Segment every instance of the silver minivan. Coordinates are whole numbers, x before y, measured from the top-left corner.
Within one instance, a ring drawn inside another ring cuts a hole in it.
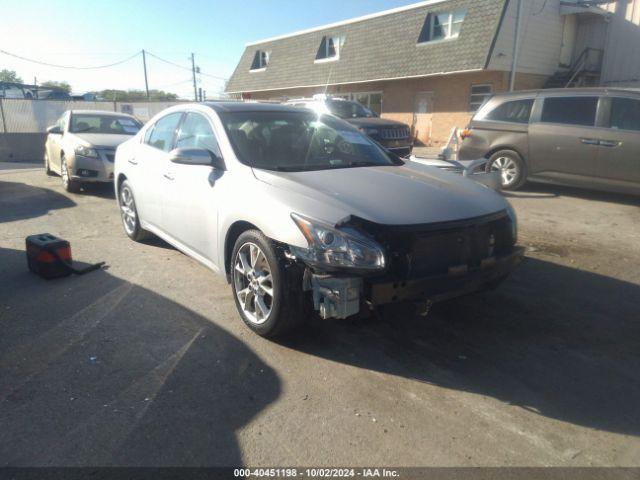
[[[625,193],[640,194],[640,90],[601,88],[575,88],[516,92],[495,95],[480,108],[461,135],[463,139],[458,158],[465,160],[485,157],[490,159],[486,168],[501,171],[503,189],[515,190],[528,181],[552,183]]]

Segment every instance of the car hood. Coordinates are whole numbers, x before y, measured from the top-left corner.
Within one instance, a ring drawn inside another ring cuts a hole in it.
[[[324,216],[321,220],[336,223],[349,215],[354,215],[373,222],[390,225],[406,225],[461,220],[491,214],[507,208],[506,201],[497,193],[462,176],[442,171],[437,168],[409,162],[403,166],[363,167],[303,172],[278,172],[253,169],[257,179],[274,187],[312,199]],[[295,204],[296,198],[293,194],[291,209],[301,214],[314,215],[314,212],[298,211]]]
[[[111,148],[115,149],[119,145],[133,137],[132,135],[107,134],[91,133],[72,133],[71,135],[86,147],[101,148]]]
[[[357,127],[390,127],[394,128],[401,127],[408,127],[408,125],[398,121],[373,117],[368,118],[366,117],[362,117],[358,118],[348,118],[344,120],[353,125]]]

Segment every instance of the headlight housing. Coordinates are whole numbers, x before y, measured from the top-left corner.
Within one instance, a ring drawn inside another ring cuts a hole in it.
[[[385,268],[385,257],[382,247],[372,240],[366,237],[355,230],[337,229],[325,223],[292,213],[291,217],[303,234],[308,243],[309,249],[292,246],[290,248],[292,253],[301,260],[311,265],[328,268],[342,268],[369,271],[381,270]]]
[[[98,158],[98,156],[97,152],[94,148],[86,147],[82,145],[80,145],[75,147],[75,151],[76,155],[84,156],[87,157]]]
[[[509,202],[505,200],[507,204],[507,213],[511,221],[511,229],[513,244],[516,244],[518,239],[518,222],[515,210]]]
[[[371,128],[363,127],[359,130],[363,133],[367,135],[376,135],[379,133],[377,129],[375,128]]]

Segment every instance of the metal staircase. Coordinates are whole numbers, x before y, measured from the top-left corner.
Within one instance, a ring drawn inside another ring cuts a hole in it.
[[[597,86],[599,83],[602,64],[602,60],[604,51],[601,49],[587,47],[580,54],[569,69],[558,71],[548,78],[542,88],[559,88],[582,87]]]

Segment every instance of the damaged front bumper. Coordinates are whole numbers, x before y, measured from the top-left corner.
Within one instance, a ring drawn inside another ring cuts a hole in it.
[[[482,158],[466,161],[458,160],[430,159],[412,156],[410,160],[425,165],[437,167],[439,169],[463,176],[475,181],[497,191],[501,190],[501,174],[498,170],[487,171],[487,164],[489,160],[486,158]]]
[[[426,301],[433,303],[480,291],[493,286],[506,277],[523,260],[524,248],[515,245],[510,253],[500,256],[489,257],[483,260],[478,267],[470,268],[466,265],[450,267],[447,274],[403,281],[381,277],[342,276],[334,274],[317,274],[307,268],[304,277],[304,289],[312,292],[314,308],[323,319],[332,318],[343,319],[359,313],[362,308],[374,308],[381,305],[398,302]]]

